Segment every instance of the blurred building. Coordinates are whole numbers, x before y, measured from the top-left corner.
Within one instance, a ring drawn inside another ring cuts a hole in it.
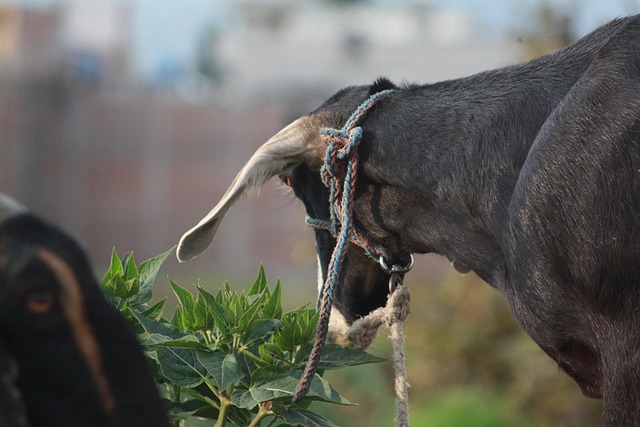
[[[368,83],[383,74],[397,81],[432,81],[464,75],[513,62],[520,54],[520,45],[483,37],[470,16],[438,14],[417,5],[405,7],[372,7],[359,4],[340,6],[333,2],[268,2],[243,0],[231,3],[224,28],[203,34],[198,67],[206,75],[183,87],[152,87],[134,80],[132,73],[130,9],[122,4],[67,2],[53,7],[35,9],[4,5],[0,10],[0,190],[12,194],[39,213],[65,227],[82,240],[99,266],[105,264],[114,245],[121,252],[134,250],[140,260],[168,249],[215,204],[242,165],[256,148],[296,116],[307,112],[342,86]],[[217,276],[253,275],[262,261],[268,270],[283,277],[306,277],[304,286],[313,292],[315,261],[313,235],[304,225],[302,206],[270,186],[256,200],[240,202],[230,213],[209,252],[178,274],[198,266]]]
[[[55,113],[59,109],[63,95],[61,67],[57,34],[59,27],[58,14],[53,10],[35,10],[11,6],[1,6],[0,11],[0,145],[2,149],[0,153],[0,164],[2,189],[22,196],[26,203],[38,203],[42,193],[39,183],[40,169],[46,147],[44,142],[48,135],[55,134],[60,126]]]
[[[397,82],[430,82],[459,77],[510,63],[522,55],[522,44],[515,41],[493,38],[470,17],[462,11],[436,10],[424,2],[374,6],[366,2],[313,1],[303,2],[292,0],[269,2],[258,0],[235,0],[228,19],[229,25],[211,44],[212,56],[222,73],[222,95],[225,100],[243,102],[283,102],[312,107],[340,88],[348,85],[369,83],[381,76],[386,76]]]
[[[402,7],[390,5],[372,6],[366,2],[341,2],[321,1],[303,2],[292,0],[269,2],[254,0],[241,0],[233,3],[235,9],[229,14],[233,25],[216,40],[214,50],[224,72],[224,90],[230,99],[280,99],[284,97],[305,96],[312,89],[317,92],[332,93],[338,88],[352,84],[367,84],[383,74],[395,81],[426,82],[458,77],[508,63],[521,54],[521,44],[491,37],[470,17],[461,12],[433,10],[423,2],[409,3]]]
[[[129,21],[130,13],[129,8],[120,3],[71,2],[59,7],[60,20],[59,39],[62,57],[73,82],[82,82],[87,85],[104,85],[110,87],[119,86],[127,82],[130,78],[130,64],[131,26]]]

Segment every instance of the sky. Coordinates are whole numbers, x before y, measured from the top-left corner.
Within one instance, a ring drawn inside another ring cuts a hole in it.
[[[196,55],[198,41],[206,30],[212,26],[223,28],[228,21],[229,15],[229,6],[234,0],[0,0],[0,4],[17,4],[37,7],[60,2],[114,2],[126,5],[131,10],[134,63],[136,74],[144,79],[153,79],[160,69],[182,64],[194,64]],[[463,12],[473,17],[489,30],[499,34],[524,28],[531,22],[529,14],[541,0],[424,0],[425,3],[436,9],[451,9]],[[545,0],[546,2],[569,14],[576,19],[578,33],[584,34],[605,22],[616,17],[640,11],[640,0]],[[413,0],[376,0],[372,2],[389,5],[402,4]]]
[[[148,77],[153,76],[159,67],[170,66],[172,61],[176,61],[183,63],[191,63],[195,62],[196,47],[199,39],[208,26],[221,24],[224,16],[224,9],[219,5],[221,1],[209,0],[133,0],[128,3],[133,4],[134,34],[134,56],[137,60],[137,73]]]

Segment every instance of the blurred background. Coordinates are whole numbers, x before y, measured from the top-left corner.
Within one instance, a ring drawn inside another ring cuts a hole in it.
[[[434,82],[518,62],[562,47],[615,17],[636,13],[640,8],[638,0],[489,0],[481,2],[470,0],[130,0],[126,1],[0,0],[0,190],[14,196],[39,214],[68,230],[86,245],[99,276],[105,271],[111,250],[134,251],[138,262],[167,250],[217,202],[241,166],[259,145],[295,118],[311,110],[343,86],[369,83],[381,75],[398,82]],[[414,309],[407,326],[413,426],[601,426],[601,404],[585,398],[566,376],[520,331],[498,293],[472,275],[460,278],[439,256],[419,256],[415,271],[406,279],[414,295]],[[186,287],[197,281],[214,290],[226,279],[237,287],[248,286],[262,262],[272,280],[282,279],[289,308],[315,301],[314,234],[305,227],[303,207],[278,185],[267,185],[258,198],[239,202],[228,215],[209,251],[188,265],[169,260],[164,272]],[[329,417],[345,425],[391,425],[393,417],[392,373],[388,365],[351,370],[347,378],[334,378],[343,393],[361,406],[332,412]],[[377,340],[373,353],[389,354],[385,339]]]

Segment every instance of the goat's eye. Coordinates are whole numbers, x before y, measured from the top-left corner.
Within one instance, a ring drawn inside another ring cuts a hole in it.
[[[30,311],[37,314],[43,314],[49,312],[53,308],[55,301],[54,296],[50,292],[44,291],[38,291],[32,293],[28,295],[25,301],[25,307]]]
[[[280,175],[279,177],[282,182],[287,186],[291,188],[293,188],[293,184],[290,175]]]

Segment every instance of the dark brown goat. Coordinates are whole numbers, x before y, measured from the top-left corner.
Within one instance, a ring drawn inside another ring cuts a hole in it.
[[[352,112],[374,93],[393,88],[359,123],[365,132],[359,149],[360,165],[354,208],[355,224],[391,254],[390,262],[400,262],[410,253],[436,253],[446,256],[460,269],[471,270],[502,292],[522,327],[549,356],[578,383],[585,395],[604,399],[606,426],[640,426],[640,51],[640,16],[612,21],[565,49],[525,63],[442,83],[397,87],[383,78],[371,86],[350,87],[339,92],[317,110],[295,121],[261,147],[243,168],[219,204],[197,225],[182,237],[177,256],[183,261],[201,253],[210,243],[224,215],[236,200],[274,176],[281,175],[303,202],[310,217],[329,219],[328,194],[318,174],[327,144],[320,137],[320,127],[341,128]],[[385,303],[388,277],[360,248],[350,245],[341,283],[336,292],[331,328],[334,340],[348,341],[352,321]],[[320,268],[324,276],[335,241],[326,230],[315,230]]]
[[[136,337],[125,319],[105,299],[93,275],[83,250],[63,232],[28,213],[7,197],[0,194],[0,366],[3,381],[0,385],[0,424],[9,426],[86,427],[160,427],[169,425],[164,406],[160,399],[156,385]]]

